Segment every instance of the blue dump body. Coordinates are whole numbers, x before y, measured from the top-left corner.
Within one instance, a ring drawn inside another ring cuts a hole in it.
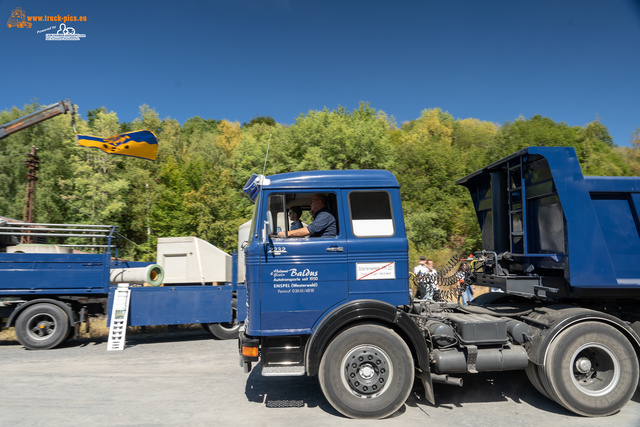
[[[603,296],[640,295],[640,244],[638,208],[640,204],[640,177],[584,177],[573,147],[528,147],[461,179],[456,182],[469,189],[482,232],[483,248],[487,253],[495,253],[501,267],[484,275],[488,285],[508,288],[509,276],[517,276],[526,281],[529,277],[534,291],[543,291],[560,296],[599,295]],[[612,289],[626,290],[626,293],[605,294]],[[516,286],[512,289],[523,291],[525,287]]]

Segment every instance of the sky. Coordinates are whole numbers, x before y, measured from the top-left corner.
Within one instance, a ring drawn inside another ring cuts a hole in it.
[[[539,115],[580,127],[598,118],[608,129],[616,145],[628,145],[632,132],[640,127],[640,0],[376,1],[322,0],[98,1],[0,0],[0,21],[9,20],[15,7],[23,9],[26,16],[87,17],[65,25],[81,35],[77,40],[46,40],[60,30],[61,21],[32,22],[31,28],[0,26],[0,112],[36,101],[44,106],[69,97],[85,118],[88,110],[103,107],[116,112],[120,121],[131,121],[140,116],[140,105],[147,104],[162,117],[184,121],[194,116],[245,122],[258,115],[273,117],[277,122],[289,124],[310,110],[356,108],[363,101],[395,118],[397,124],[418,118],[424,109],[441,108],[457,119],[474,118],[499,124]]]

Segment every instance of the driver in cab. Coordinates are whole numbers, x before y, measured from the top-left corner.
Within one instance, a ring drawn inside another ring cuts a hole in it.
[[[337,232],[336,221],[334,217],[326,207],[327,205],[327,197],[323,194],[319,193],[313,195],[310,202],[310,208],[313,218],[313,222],[309,226],[300,228],[295,230],[281,231],[278,233],[278,237],[336,237]]]

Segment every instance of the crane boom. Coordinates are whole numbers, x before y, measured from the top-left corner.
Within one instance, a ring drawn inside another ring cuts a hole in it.
[[[57,102],[37,111],[0,126],[0,140],[16,132],[54,117],[61,114],[65,114],[70,110],[72,114],[72,125],[73,123],[73,115],[76,113],[73,105],[67,98],[66,100]]]

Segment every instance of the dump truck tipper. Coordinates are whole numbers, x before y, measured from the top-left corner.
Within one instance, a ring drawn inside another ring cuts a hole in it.
[[[413,300],[409,290],[408,246],[398,183],[390,172],[367,170],[301,172],[251,177],[244,190],[256,204],[245,251],[248,316],[239,338],[240,363],[248,373],[258,360],[262,376],[317,375],[325,397],[340,413],[353,418],[383,418],[397,411],[409,396],[415,376],[421,379],[427,400],[434,404],[433,382],[461,386],[465,375],[488,371],[525,370],[535,389],[569,410],[588,417],[614,414],[628,402],[638,386],[640,339],[640,224],[640,178],[583,177],[574,148],[562,147],[528,147],[457,181],[469,189],[482,232],[483,248],[469,257],[452,260],[437,277],[442,297],[431,300]],[[337,236],[324,238],[282,238],[276,234],[289,228],[285,210],[293,206],[307,207],[312,196],[322,192],[337,223]],[[464,307],[456,296],[470,285],[491,287],[493,291],[483,295]]]

